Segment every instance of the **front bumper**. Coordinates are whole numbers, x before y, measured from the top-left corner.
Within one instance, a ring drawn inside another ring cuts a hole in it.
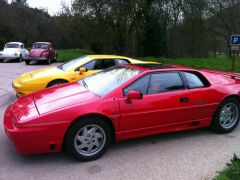
[[[3,60],[14,60],[19,58],[19,56],[0,56],[0,59]]]
[[[47,125],[42,126],[30,127],[18,127],[14,122],[13,118],[15,118],[13,114],[11,112],[12,105],[10,105],[7,109],[4,116],[4,125],[5,131],[10,140],[14,143],[16,150],[20,153],[29,154],[44,153],[57,152],[61,151],[62,147],[63,139],[64,135],[63,133],[62,126],[58,125],[47,126]]]
[[[26,60],[35,61],[45,61],[49,58],[45,57],[36,57],[28,56],[24,59]]]
[[[29,85],[31,84],[21,84],[16,80],[14,80],[12,84],[13,89],[17,92],[16,93],[17,97],[19,97],[35,92],[40,90],[46,88],[46,84],[45,83],[41,84]]]

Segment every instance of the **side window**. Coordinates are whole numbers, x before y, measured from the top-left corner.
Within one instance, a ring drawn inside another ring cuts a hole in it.
[[[117,64],[121,65],[124,64],[128,64],[130,63],[126,60],[120,59],[115,59],[116,63]]]
[[[95,60],[96,63],[95,64],[94,70],[99,70],[104,69],[104,64],[103,60]]]
[[[89,70],[94,70],[96,62],[96,60],[94,60],[82,66],[83,67]]]
[[[23,45],[20,46],[22,50],[24,47]]]
[[[83,67],[88,69],[89,70],[99,70],[106,69],[108,68],[116,65],[114,60],[112,59],[102,59],[98,60],[94,60],[82,66]]]
[[[184,86],[182,81],[179,75],[179,73],[175,72],[172,72],[168,73],[164,73],[152,74],[151,77],[150,83],[149,85],[148,94],[156,94],[158,93],[172,91],[184,89]]]
[[[116,64],[114,60],[115,59],[107,59],[103,60],[103,69],[104,69],[115,66]]]
[[[96,60],[96,63],[94,69],[96,70],[107,69],[108,68],[116,65],[114,60],[112,59],[103,59],[99,60]]]
[[[188,88],[200,88],[205,86],[201,79],[195,74],[193,73],[188,72],[184,72],[184,74],[186,78],[188,86]]]
[[[137,80],[133,83],[129,85],[129,86],[124,89],[124,94],[125,96],[129,93],[128,92],[132,90],[140,92],[144,95],[147,94],[147,90],[150,78],[150,75],[147,75]]]

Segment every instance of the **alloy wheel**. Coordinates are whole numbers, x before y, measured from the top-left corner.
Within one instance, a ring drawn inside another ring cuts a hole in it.
[[[219,119],[220,123],[223,128],[228,129],[233,127],[237,121],[239,116],[238,109],[238,107],[233,103],[229,103],[227,104],[221,109]]]
[[[80,154],[84,156],[92,156],[96,154],[101,151],[105,144],[106,140],[106,134],[104,130],[99,126],[95,124],[91,124],[93,125],[87,125],[80,129],[77,133],[74,140],[74,144],[76,151]]]

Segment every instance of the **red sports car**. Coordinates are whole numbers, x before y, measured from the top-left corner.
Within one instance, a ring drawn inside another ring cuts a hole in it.
[[[64,145],[69,153],[79,160],[84,161],[88,161],[96,159],[103,155],[113,140],[119,141],[144,136],[175,131],[186,130],[198,128],[209,127],[213,130],[220,133],[226,133],[230,132],[236,128],[239,122],[240,92],[240,83],[237,74],[206,70],[196,70],[179,66],[158,64],[143,64],[139,65],[126,65],[114,67],[85,78],[75,83],[66,84],[54,87],[21,97],[7,108],[4,119],[4,124],[7,135],[14,143],[18,151],[22,153],[36,153],[59,152]]]
[[[57,61],[58,57],[58,54],[56,50],[55,51],[51,43],[47,42],[37,42],[33,44],[32,48],[29,53],[26,59],[25,58],[25,62],[28,66],[29,65],[31,61],[44,61],[48,64],[51,64],[52,61]]]

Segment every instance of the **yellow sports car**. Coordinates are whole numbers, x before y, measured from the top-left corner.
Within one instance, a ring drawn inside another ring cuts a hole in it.
[[[76,81],[107,68],[117,65],[123,64],[127,64],[131,63],[132,64],[147,63],[145,62],[121,56],[103,55],[86,55],[88,56],[83,56],[68,62],[55,67],[50,67],[33,71],[28,73],[23,74],[13,81],[13,87],[16,91],[18,96],[22,96],[42,89],[54,86],[65,83]],[[154,61],[149,63],[155,63]]]

